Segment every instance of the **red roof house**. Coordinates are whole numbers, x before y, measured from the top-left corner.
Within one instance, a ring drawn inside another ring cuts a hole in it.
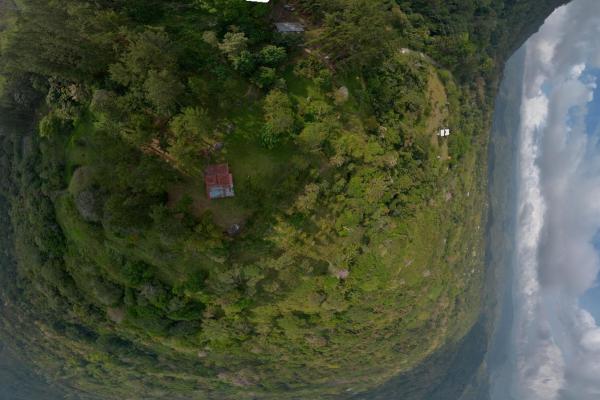
[[[206,192],[209,199],[214,199],[232,197],[235,195],[234,191],[232,174],[230,173],[228,164],[219,164],[217,165],[209,165],[205,170],[204,176]]]

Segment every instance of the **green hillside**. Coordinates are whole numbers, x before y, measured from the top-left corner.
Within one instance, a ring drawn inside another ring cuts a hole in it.
[[[487,142],[494,96],[503,61],[561,1],[467,0],[302,0],[259,4],[238,0],[19,0],[1,5],[0,66],[2,105],[2,200],[10,210],[10,219],[3,218],[3,248],[9,249],[1,265],[0,340],[17,349],[44,376],[84,398],[121,399],[308,399],[347,398],[409,371],[444,345],[459,343],[478,319],[483,301]],[[205,193],[204,170],[208,165],[227,163],[233,175],[235,198],[209,200]],[[298,22],[306,29],[304,33],[278,33],[274,22]],[[436,136],[442,127],[452,130],[449,137]]]

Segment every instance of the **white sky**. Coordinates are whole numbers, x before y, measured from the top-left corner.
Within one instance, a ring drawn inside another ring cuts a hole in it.
[[[527,57],[521,116],[520,178],[517,281],[515,297],[514,356],[512,397],[521,400],[600,400],[600,329],[591,315],[579,306],[578,298],[595,285],[600,267],[600,259],[593,242],[600,227],[600,154],[597,135],[589,135],[586,125],[586,114],[600,111],[591,107],[597,81],[590,71],[600,68],[600,0],[576,0],[571,4],[556,11],[537,34],[526,43]]]

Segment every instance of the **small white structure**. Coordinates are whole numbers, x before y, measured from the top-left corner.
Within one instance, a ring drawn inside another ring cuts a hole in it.
[[[245,0],[251,2],[267,3],[271,0]]]
[[[442,137],[446,137],[450,135],[450,129],[444,128],[445,129],[440,129],[440,130],[437,135],[437,136]]]

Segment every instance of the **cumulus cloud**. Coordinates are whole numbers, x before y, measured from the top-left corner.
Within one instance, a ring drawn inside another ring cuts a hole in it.
[[[515,354],[513,395],[521,400],[586,400],[600,399],[600,329],[591,315],[579,307],[577,299],[595,285],[600,268],[600,258],[593,242],[600,228],[600,163],[599,138],[586,130],[586,114],[600,112],[588,108],[596,90],[596,79],[587,72],[600,67],[600,0],[576,0],[553,14],[539,32],[528,41],[521,118],[519,225],[517,229],[517,282],[515,292],[515,320],[513,344]]]

